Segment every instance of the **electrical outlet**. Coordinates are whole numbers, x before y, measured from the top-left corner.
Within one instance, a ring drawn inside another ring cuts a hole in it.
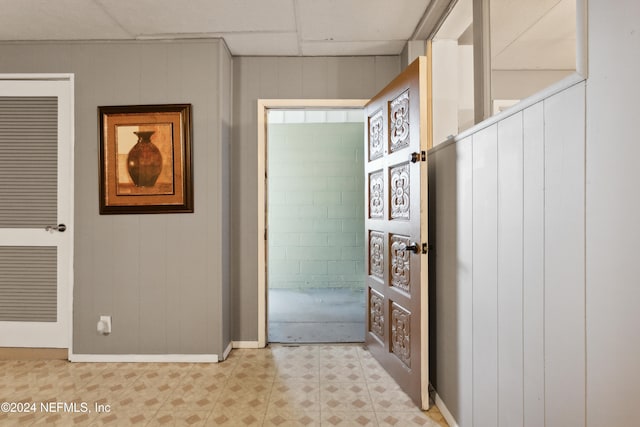
[[[102,335],[108,335],[111,333],[112,329],[111,316],[105,315],[101,315],[97,324],[97,332]]]

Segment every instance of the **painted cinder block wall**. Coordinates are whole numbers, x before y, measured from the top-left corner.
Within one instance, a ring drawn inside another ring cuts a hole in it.
[[[268,283],[269,289],[341,288],[364,289],[364,220],[363,123],[286,123],[269,125],[268,142],[268,254],[269,260]]]

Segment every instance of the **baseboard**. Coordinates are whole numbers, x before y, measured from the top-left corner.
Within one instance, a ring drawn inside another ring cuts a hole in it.
[[[258,341],[234,341],[232,342],[233,348],[242,349],[254,349],[261,348]]]
[[[459,427],[455,419],[450,412],[438,394],[436,392],[435,397],[435,403],[441,413],[447,422],[450,427]]]
[[[222,360],[226,360],[228,357],[233,347],[233,343],[231,340],[227,346],[223,353],[223,355]]]
[[[68,360],[69,356],[69,350],[65,348],[33,348],[11,347],[0,347],[0,360]]]
[[[68,359],[72,362],[91,362],[124,363],[219,363],[219,356],[215,354],[125,354],[70,354]]]

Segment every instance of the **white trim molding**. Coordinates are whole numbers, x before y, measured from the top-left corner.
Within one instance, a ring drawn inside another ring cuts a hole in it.
[[[223,354],[221,361],[226,360],[228,357],[233,347],[233,343],[231,340],[227,346],[224,351]]]
[[[32,80],[39,81],[69,81],[73,82],[74,77],[74,73],[59,73],[61,74],[53,73],[55,74],[47,73],[4,73],[0,75],[0,80],[19,80],[28,81]]]
[[[438,394],[436,392],[435,397],[435,404],[447,422],[450,427],[459,427],[456,421]]]
[[[221,361],[217,354],[70,354],[68,359],[72,362],[129,363],[217,363]]]
[[[265,347],[265,345],[259,345],[261,344],[257,341],[234,341],[233,340],[232,345],[234,349],[256,349]]]

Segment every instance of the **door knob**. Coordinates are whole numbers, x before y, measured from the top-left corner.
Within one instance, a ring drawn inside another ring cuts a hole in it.
[[[404,248],[406,250],[414,252],[416,254],[420,253],[421,249],[418,244],[414,242],[410,245],[405,245]]]
[[[64,224],[60,224],[56,226],[46,226],[45,229],[47,231],[55,231],[64,232],[66,229],[66,225]]]

